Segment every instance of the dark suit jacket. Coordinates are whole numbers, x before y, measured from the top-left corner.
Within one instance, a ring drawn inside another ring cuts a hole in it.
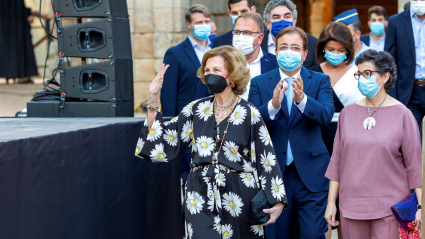
[[[163,86],[161,92],[161,103],[163,116],[170,117],[177,116],[184,107],[196,98],[196,89],[199,79],[197,76],[197,71],[201,64],[189,39],[187,38],[181,43],[168,49],[164,58],[164,63],[170,65],[170,66],[164,76]]]
[[[213,41],[211,48],[213,48],[225,45],[232,45],[232,43],[233,35],[232,30],[228,32],[216,37]]]
[[[276,56],[272,54],[266,53],[268,52],[263,51],[263,56],[260,61],[261,61],[261,74],[264,74],[278,67]],[[199,81],[198,84],[196,92],[196,98],[198,99],[206,97],[210,95],[208,91],[208,89],[206,85],[201,82],[203,81]]]
[[[405,105],[407,105],[410,99],[413,89],[415,77],[416,61],[414,37],[410,13],[410,8],[398,14],[390,17],[387,29],[385,43],[385,51],[389,52],[394,57],[397,68],[397,79],[396,84],[393,90],[388,93]]]
[[[304,83],[304,91],[308,98],[303,114],[296,105],[292,105],[290,117],[289,116],[285,97],[282,102],[281,109],[276,115],[274,120],[271,120],[268,110],[268,103],[272,98],[274,90],[280,79],[279,68],[262,75],[256,77],[252,80],[248,100],[254,104],[260,112],[267,127],[273,143],[282,174],[284,174],[286,165],[286,154],[288,141],[290,139],[295,165],[302,181],[307,188],[312,192],[316,192],[328,190],[329,186],[329,180],[324,176],[330,160],[330,157],[321,135],[321,126],[327,125],[331,122],[334,112],[332,89],[329,76],[308,70],[303,67],[301,71],[301,76]]]
[[[362,35],[360,39],[366,46],[370,46],[370,34],[364,34],[366,35]]]
[[[315,51],[316,46],[318,42],[318,39],[310,34],[306,33],[307,34],[308,42],[308,49],[307,47],[308,53],[307,57],[303,65],[307,69],[317,65]],[[268,52],[268,44],[267,46],[269,35],[269,31],[267,30],[264,31],[264,36],[265,36],[262,42],[261,46],[263,50],[263,51]]]

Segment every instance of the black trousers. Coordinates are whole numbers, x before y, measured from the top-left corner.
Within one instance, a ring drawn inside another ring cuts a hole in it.
[[[407,106],[411,111],[413,114],[418,124],[420,131],[422,137],[422,121],[425,114],[425,86],[421,86],[415,85],[414,86],[411,97]]]

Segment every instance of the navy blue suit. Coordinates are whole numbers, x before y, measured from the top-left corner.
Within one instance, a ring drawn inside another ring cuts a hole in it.
[[[416,85],[414,85],[416,70],[416,58],[415,43],[412,24],[412,19],[410,13],[410,8],[398,14],[390,17],[385,41],[385,51],[389,52],[393,57],[397,66],[397,79],[396,84],[393,90],[388,93],[408,107],[412,112],[419,126],[422,135],[422,120],[425,114],[425,100],[423,96],[425,93],[425,87]],[[424,79],[416,79],[420,81]]]
[[[197,71],[201,64],[189,39],[187,37],[186,40],[175,46],[168,49],[164,58],[164,63],[170,65],[164,76],[163,86],[161,92],[161,103],[163,116],[168,117],[176,117],[184,107],[191,102],[196,99],[196,89],[197,85],[200,80],[197,76]]]
[[[201,64],[189,39],[187,37],[184,41],[177,45],[168,49],[164,57],[164,63],[170,65],[164,76],[163,86],[161,92],[161,108],[163,116],[168,117],[176,117],[186,105],[195,100],[196,94],[195,95],[197,83],[201,80],[197,76],[197,71]],[[181,176],[184,183],[186,180],[190,170],[191,151],[189,150],[181,155]]]
[[[276,56],[263,51],[263,56],[260,61],[261,61],[261,74],[264,74],[278,67]],[[196,98],[198,99],[209,96],[211,94],[209,94],[207,86],[200,81],[199,80],[196,92]]]
[[[406,10],[393,16],[388,19],[389,23],[387,28],[387,32],[385,42],[385,51],[389,52],[394,58],[397,68],[397,80],[394,89],[390,92],[393,97],[395,96],[400,102],[407,106],[411,97],[413,89],[415,77],[416,58],[415,49],[415,45],[410,14],[410,9]]]
[[[367,46],[369,47],[370,45],[370,34],[364,34],[366,35],[362,35],[360,38],[361,42],[362,42]]]
[[[324,238],[324,232],[328,229],[324,216],[327,200],[327,191],[329,187],[329,180],[324,175],[330,160],[328,152],[321,135],[321,126],[328,125],[331,121],[334,113],[333,98],[330,78],[326,75],[310,71],[303,67],[301,71],[301,77],[304,83],[304,92],[308,98],[303,114],[297,106],[293,104],[289,118],[286,97],[282,100],[281,108],[272,121],[268,111],[268,102],[272,99],[274,90],[280,79],[279,68],[252,79],[250,88],[249,99],[259,110],[268,128],[276,153],[277,159],[284,177],[285,188],[288,198],[288,207],[283,212],[275,224],[266,227],[266,233],[267,239],[281,239],[292,238],[294,224],[293,215],[299,215],[301,238]],[[290,140],[294,161],[291,165],[286,166],[286,155],[288,140]]]
[[[213,48],[225,45],[232,45],[233,35],[232,30],[228,32],[216,37],[213,41],[212,44],[211,48]]]

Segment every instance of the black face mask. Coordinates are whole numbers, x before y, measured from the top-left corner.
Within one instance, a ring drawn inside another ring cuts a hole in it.
[[[227,77],[225,78],[221,76],[212,74],[208,74],[210,75],[205,75],[204,78],[206,82],[207,87],[210,94],[222,93],[226,88],[228,85],[227,81],[226,80]]]

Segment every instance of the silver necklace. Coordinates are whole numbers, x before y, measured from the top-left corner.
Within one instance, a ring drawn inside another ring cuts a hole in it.
[[[372,117],[379,109],[384,103],[387,100],[388,94],[387,94],[384,100],[371,115],[370,112],[367,101],[366,99],[366,104],[368,112],[369,117],[366,118],[363,123],[363,127],[367,130],[369,130],[376,126],[376,120]]]

